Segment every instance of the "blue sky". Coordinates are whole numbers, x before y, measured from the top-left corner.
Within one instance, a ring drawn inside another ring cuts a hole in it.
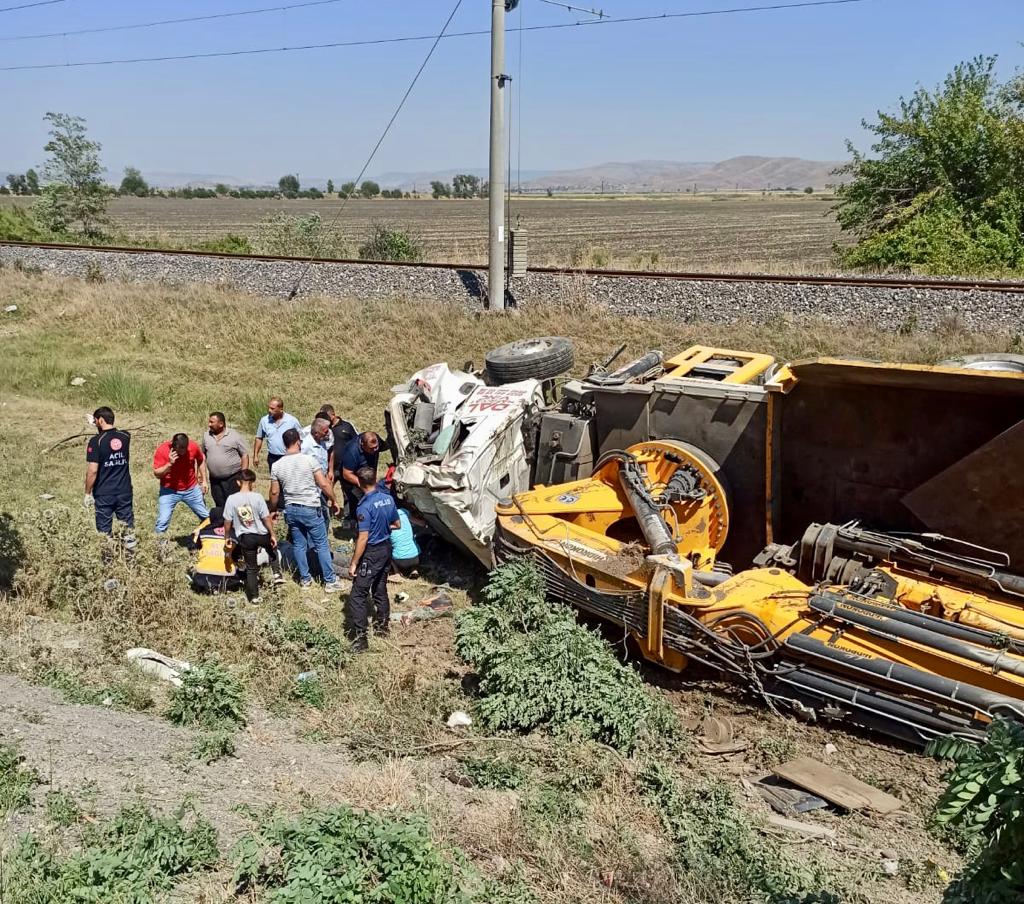
[[[522,168],[550,169],[638,159],[717,160],[741,154],[788,155],[840,160],[846,136],[864,143],[859,121],[922,84],[932,86],[957,62],[977,54],[998,54],[1004,76],[1024,63],[1024,0],[870,0],[847,5],[526,33],[523,42],[524,72],[519,73],[519,37],[510,33],[508,66],[521,110]],[[430,45],[425,42],[220,59],[87,68],[0,72],[0,168],[19,169],[42,162],[46,110],[85,115],[111,171],[132,163],[145,170],[224,174],[265,182],[290,171],[342,180],[354,177]],[[437,33],[455,0],[343,0],[330,5],[164,28],[28,41],[0,41],[0,66],[186,53]],[[487,162],[488,38],[464,37],[443,41],[370,172],[480,166]],[[250,9],[294,0],[66,0],[51,5],[0,14],[0,37]],[[769,0],[594,0],[612,17],[756,5]],[[535,0],[521,0],[521,14],[526,25],[574,22],[582,16]],[[452,30],[487,29],[490,0],[464,0]],[[510,28],[520,23],[519,10],[509,15]]]

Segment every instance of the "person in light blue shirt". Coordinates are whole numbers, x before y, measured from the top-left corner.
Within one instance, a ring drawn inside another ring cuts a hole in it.
[[[268,403],[268,414],[261,419],[257,429],[253,445],[252,466],[254,470],[258,469],[261,451],[265,440],[267,445],[267,459],[269,469],[287,452],[283,442],[283,434],[290,428],[301,432],[301,425],[295,417],[284,410],[283,400],[279,397],[272,397]]]
[[[329,470],[330,449],[332,444],[330,423],[327,419],[318,417],[313,420],[309,433],[303,437],[300,448],[301,453],[307,455],[315,461],[329,481],[333,482],[333,475]],[[330,526],[330,515],[329,501],[325,495],[321,494],[322,512],[329,534]]]
[[[397,509],[399,525],[397,529],[391,531],[390,536],[393,564],[402,575],[409,575],[418,568],[420,551],[413,531],[408,511],[402,507]]]

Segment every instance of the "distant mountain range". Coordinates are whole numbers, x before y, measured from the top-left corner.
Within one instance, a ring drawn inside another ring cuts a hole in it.
[[[791,157],[740,156],[719,162],[642,161],[626,163],[611,163],[579,169],[552,172],[523,184],[526,190],[633,192],[666,192],[696,189],[700,191],[753,190],[811,187],[821,189],[842,180],[832,173],[842,163],[829,161],[815,161]]]
[[[821,189],[841,181],[833,172],[842,162],[809,160],[793,157],[740,156],[718,162],[637,161],[608,163],[570,170],[530,170],[513,174],[513,186],[521,183],[524,191],[632,193],[687,191],[695,188],[700,191],[755,190],[810,187]],[[163,188],[190,186],[212,187],[219,183],[232,187],[276,187],[277,179],[252,180],[232,175],[143,170],[143,175],[152,187]],[[467,167],[459,169],[413,172],[387,172],[371,177],[384,188],[429,192],[431,181],[451,182],[455,174],[464,173],[487,179],[487,168]],[[328,177],[299,175],[303,187],[325,188]],[[107,172],[107,179],[113,184],[120,182],[121,170]],[[337,188],[350,176],[341,175],[333,180]],[[0,170],[0,179],[5,178],[5,171]]]

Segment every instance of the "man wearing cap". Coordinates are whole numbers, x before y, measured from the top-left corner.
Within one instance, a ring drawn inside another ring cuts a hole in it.
[[[296,418],[284,410],[283,400],[279,397],[272,397],[268,403],[268,414],[261,419],[257,429],[253,445],[252,464],[253,469],[259,469],[260,455],[265,439],[267,444],[267,456],[268,468],[272,468],[275,462],[281,458],[287,451],[283,441],[283,434],[291,428],[301,432],[301,426]]]
[[[249,453],[245,440],[239,432],[227,426],[225,416],[222,412],[211,412],[208,418],[208,430],[201,439],[200,447],[206,458],[206,463],[214,506],[223,508],[228,497],[239,491],[239,473],[249,467]]]
[[[391,531],[400,528],[399,516],[393,497],[378,486],[376,471],[368,467],[358,469],[357,478],[364,494],[357,508],[358,537],[349,570],[353,583],[346,609],[345,628],[347,638],[351,641],[353,652],[364,652],[368,647],[367,637],[369,620],[372,615],[376,636],[385,636],[389,633],[390,605],[386,584],[392,561]]]

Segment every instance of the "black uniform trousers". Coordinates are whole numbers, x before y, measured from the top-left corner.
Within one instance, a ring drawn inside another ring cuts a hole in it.
[[[236,472],[235,474],[221,478],[210,477],[210,488],[215,507],[223,508],[228,497],[233,494],[239,492],[240,488],[239,477],[241,472]]]
[[[259,567],[257,559],[259,549],[265,549],[269,556],[272,570],[275,575],[282,573],[278,551],[272,546],[269,534],[256,534],[246,533],[239,536],[238,541],[246,567],[245,582],[245,591],[247,599],[251,602],[259,596]]]
[[[390,603],[387,591],[386,582],[391,569],[392,551],[390,540],[367,546],[359,563],[346,608],[345,619],[346,638],[356,643],[365,643],[368,630],[368,623],[371,618],[378,633],[387,633],[390,620]]]

